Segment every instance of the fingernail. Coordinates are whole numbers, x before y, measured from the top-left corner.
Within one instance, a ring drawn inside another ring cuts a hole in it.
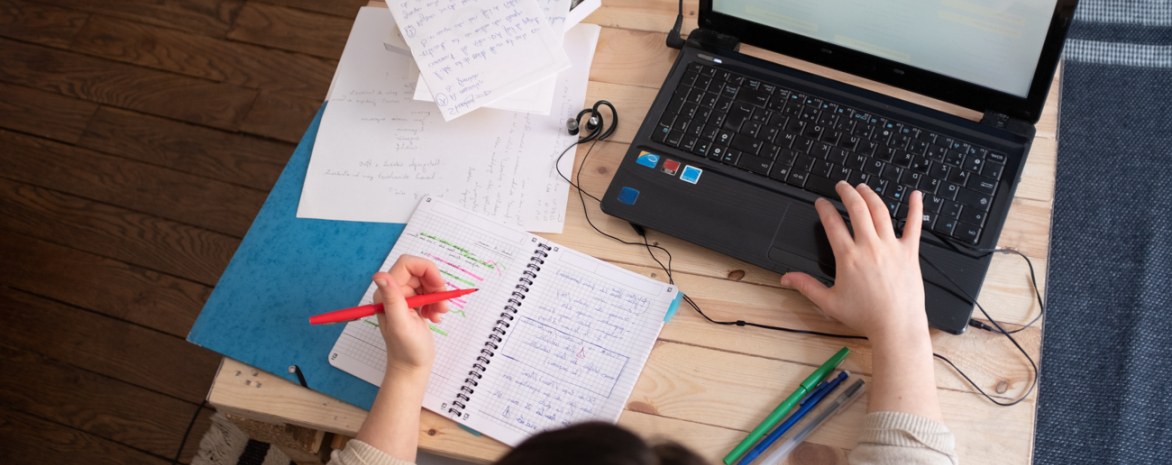
[[[380,287],[388,287],[388,283],[385,279],[381,279],[381,278],[376,280],[376,284]]]
[[[790,279],[788,277],[789,273],[785,273],[780,279],[780,284],[788,286],[789,284]]]

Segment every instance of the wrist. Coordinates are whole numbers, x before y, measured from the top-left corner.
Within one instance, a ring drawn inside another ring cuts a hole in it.
[[[384,387],[390,383],[406,386],[426,388],[430,375],[430,367],[405,366],[394,364],[388,364],[384,376]]]

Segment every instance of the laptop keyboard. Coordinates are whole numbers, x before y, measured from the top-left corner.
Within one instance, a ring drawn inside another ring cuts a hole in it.
[[[900,231],[908,213],[908,197],[914,189],[924,192],[924,228],[968,244],[977,244],[1007,159],[1006,155],[951,137],[776,85],[698,63],[691,63],[652,136],[654,141],[721,163],[726,164],[833,199],[839,199],[833,187],[842,179],[853,185],[866,184],[882,197]]]

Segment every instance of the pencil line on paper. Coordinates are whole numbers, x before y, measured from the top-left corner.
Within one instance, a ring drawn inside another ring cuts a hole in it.
[[[450,266],[466,274],[479,281],[483,281],[484,279],[466,270],[455,264],[449,262],[443,259],[429,253],[427,255],[432,258]]]

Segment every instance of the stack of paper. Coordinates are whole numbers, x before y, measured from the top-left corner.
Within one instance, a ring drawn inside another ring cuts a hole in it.
[[[590,65],[601,28],[585,23],[553,35],[547,18],[524,16],[523,1],[431,0],[426,8],[403,8],[416,4],[409,0],[395,4],[409,27],[399,27],[413,55],[388,52],[382,43],[397,26],[390,9],[363,7],[354,25],[336,72],[310,162],[298,210],[298,218],[405,223],[422,195],[435,195],[465,208],[533,232],[562,232],[569,189],[554,167],[558,155],[578,139],[566,132],[565,121],[583,108]],[[508,93],[507,89],[547,84],[553,91],[545,114],[487,108],[470,111]],[[457,15],[490,35],[488,40],[474,32],[454,33],[467,25],[438,26],[448,4],[477,5],[481,12],[475,21],[464,13]],[[489,42],[499,28],[514,28],[506,21],[523,21],[526,25],[509,47],[495,48]],[[453,91],[437,94],[437,103],[413,100],[421,70],[429,87]],[[561,172],[570,173],[573,161],[572,150],[561,162]],[[479,53],[483,58],[455,60],[466,51]],[[548,80],[536,70],[555,70]],[[493,11],[513,12],[498,18]]]

